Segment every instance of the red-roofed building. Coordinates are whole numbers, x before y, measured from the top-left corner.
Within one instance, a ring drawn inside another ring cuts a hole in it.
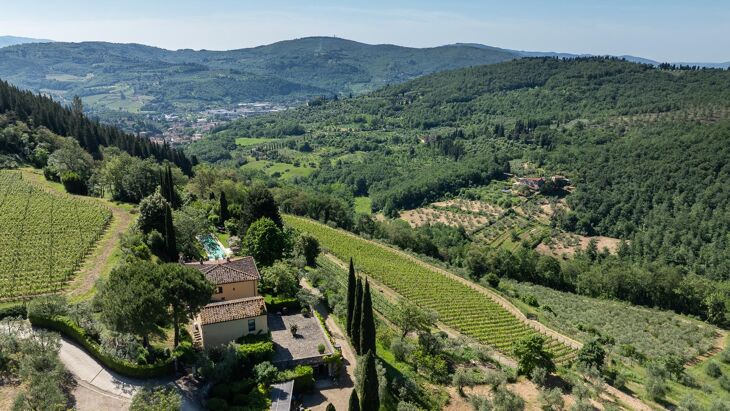
[[[268,332],[267,313],[263,297],[258,294],[258,284],[261,279],[253,257],[244,257],[237,259],[229,259],[222,262],[214,261],[186,264],[200,270],[215,287],[212,302],[204,307],[193,322],[193,336],[196,344],[206,348],[223,345],[249,334],[262,334]]]

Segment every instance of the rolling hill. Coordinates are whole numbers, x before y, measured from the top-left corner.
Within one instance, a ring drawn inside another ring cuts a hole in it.
[[[21,87],[44,92],[67,102],[73,95],[82,96],[88,106],[94,109],[107,109],[129,111],[169,111],[189,108],[195,110],[211,106],[222,106],[255,101],[300,102],[316,96],[361,94],[388,84],[400,83],[429,73],[468,66],[495,63],[515,58],[514,54],[503,50],[462,46],[448,46],[420,49],[388,45],[370,45],[337,38],[310,37],[246,49],[223,51],[168,50],[136,44],[118,44],[97,42],[24,44],[0,49],[0,77]]]
[[[52,40],[42,39],[29,38],[25,37],[7,36],[0,36],[0,48],[16,45],[32,43],[45,43],[52,42]]]

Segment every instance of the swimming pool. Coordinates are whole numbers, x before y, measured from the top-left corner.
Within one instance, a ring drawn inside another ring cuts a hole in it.
[[[203,246],[210,260],[216,260],[226,258],[227,254],[225,250],[217,239],[211,234],[205,234],[207,235],[198,236],[198,240]]]

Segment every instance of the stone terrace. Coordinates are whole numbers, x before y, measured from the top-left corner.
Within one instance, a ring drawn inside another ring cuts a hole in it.
[[[334,348],[326,336],[318,319],[313,315],[306,317],[301,314],[281,315],[269,313],[268,318],[268,324],[274,344],[275,350],[273,363],[284,367],[288,367],[299,364],[317,364],[322,362],[322,357],[333,354]],[[296,336],[292,336],[290,329],[293,324],[297,324],[298,330]],[[324,352],[320,355],[318,348],[321,343],[325,346]]]

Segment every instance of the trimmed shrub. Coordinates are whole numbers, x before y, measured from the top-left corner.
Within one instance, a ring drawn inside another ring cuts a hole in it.
[[[88,337],[86,331],[75,323],[69,317],[58,316],[51,318],[42,317],[34,315],[33,311],[29,310],[28,318],[32,325],[39,327],[57,331],[73,340],[83,346],[88,353],[108,368],[124,376],[138,378],[151,378],[165,376],[174,373],[174,359],[181,355],[181,351],[175,350],[170,357],[161,363],[150,365],[138,365],[134,363],[114,357],[102,351],[100,345]]]
[[[269,361],[272,357],[274,353],[273,341],[257,341],[259,342],[244,343],[236,347],[236,351],[237,357],[242,368],[249,368],[256,364],[266,361]]]

